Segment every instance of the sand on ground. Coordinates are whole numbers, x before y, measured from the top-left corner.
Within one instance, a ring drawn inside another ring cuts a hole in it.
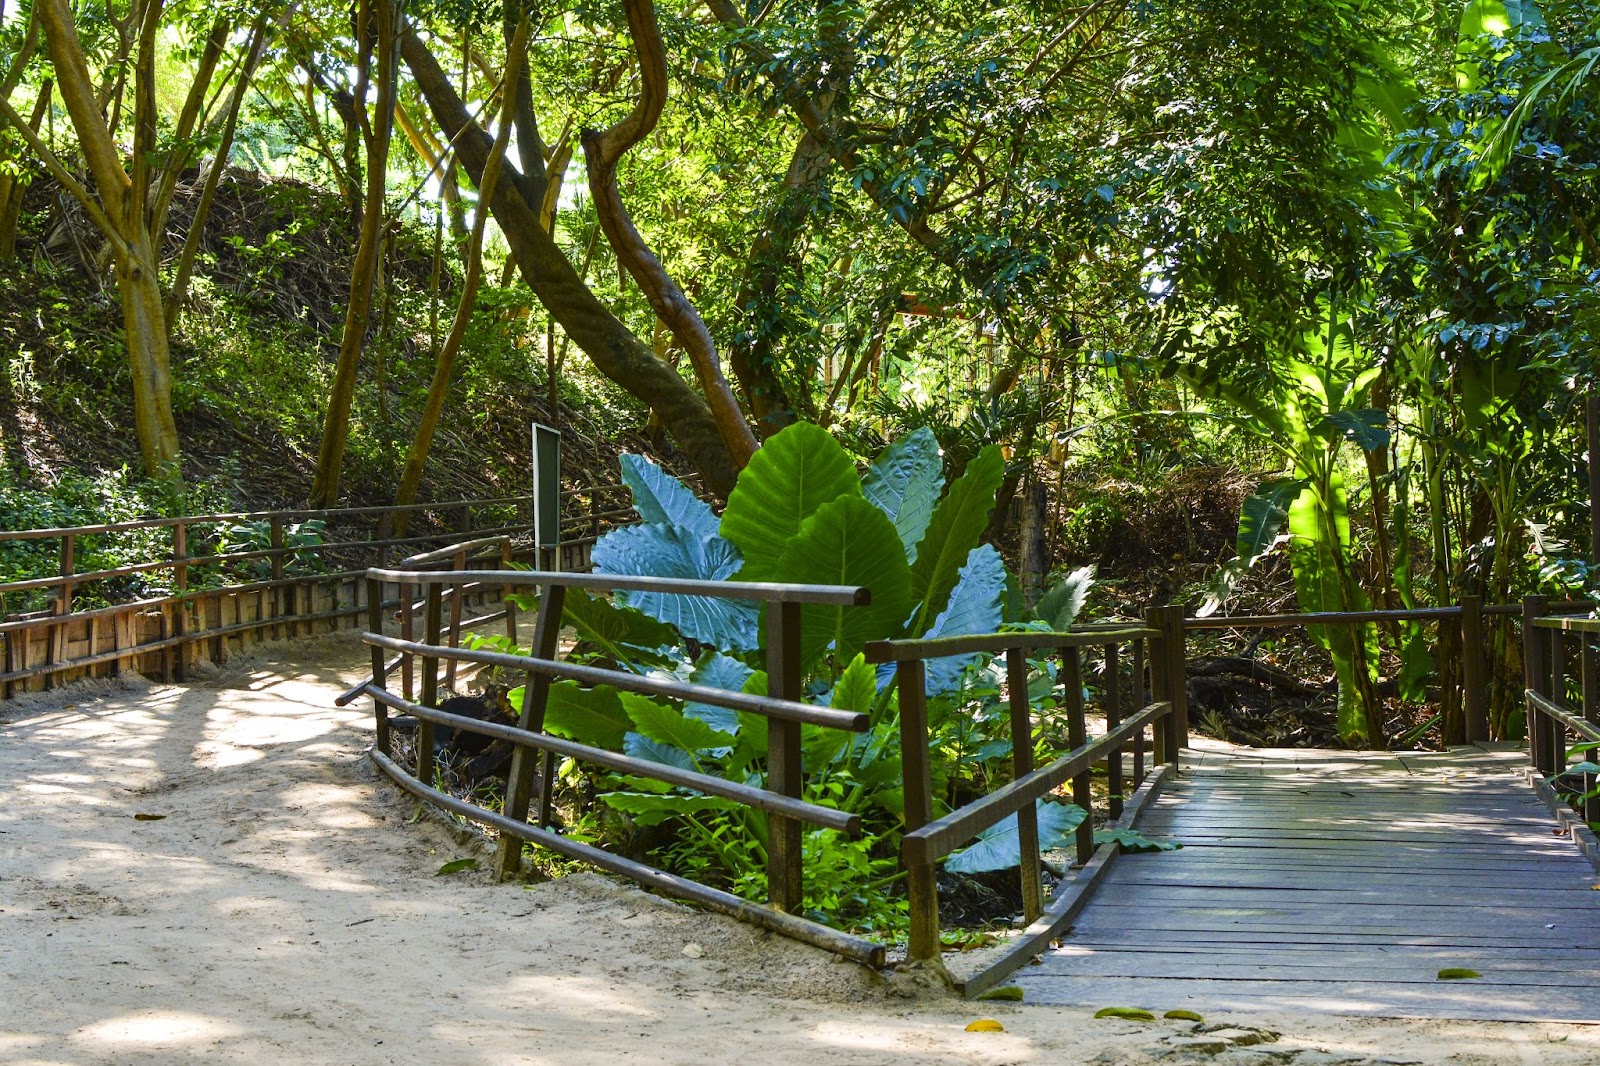
[[[495,883],[483,871],[437,876],[440,865],[474,852],[444,826],[414,818],[416,804],[382,783],[366,758],[371,719],[332,704],[365,657],[346,637],[280,645],[181,686],[127,681],[82,684],[0,705],[0,1064],[166,1064],[199,1061],[312,1064],[714,1063],[801,1064],[1257,1062],[1600,1063],[1600,1027],[1356,1019],[1304,1014],[1208,1018],[1277,1031],[1279,1040],[1213,1055],[1184,1045],[1193,1023],[1093,1020],[1093,1010],[994,1003],[972,1004],[588,873],[534,886]],[[981,1017],[1000,1020],[1004,1032],[966,1032]]]

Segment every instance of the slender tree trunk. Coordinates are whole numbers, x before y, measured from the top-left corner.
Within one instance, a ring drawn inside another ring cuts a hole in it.
[[[403,507],[415,501],[435,433],[447,399],[454,364],[462,346],[474,308],[482,274],[482,247],[488,210],[509,144],[512,122],[503,120],[485,165],[480,188],[480,204],[476,211],[466,253],[467,267],[456,315],[442,350],[438,353],[423,412],[406,461],[395,500],[396,507]],[[509,48],[502,101],[510,100],[522,78],[527,42],[527,22],[525,18],[519,25]],[[403,536],[406,512],[401,511],[398,518],[400,532]]]
[[[26,184],[9,174],[0,178],[0,260],[8,261],[14,258],[17,235]],[[46,78],[41,86],[40,93],[33,112],[28,121],[29,128],[36,134],[49,104],[53,88],[53,80]]]
[[[249,47],[223,121],[219,143],[211,168],[207,171],[201,193],[180,254],[171,288],[165,303],[164,320],[169,333],[175,325],[177,314],[186,298],[195,262],[214,199],[227,165],[243,100],[265,44],[266,17],[263,12],[253,28]]]
[[[367,186],[359,241],[352,269],[350,304],[347,309],[336,370],[325,418],[317,469],[309,499],[311,507],[331,507],[336,504],[347,442],[358,367],[368,327],[383,233],[388,153],[395,111],[398,11],[392,0],[364,0],[357,24],[365,31],[370,26],[377,36],[367,64],[377,70],[377,96],[373,117],[363,130],[367,143]],[[357,117],[364,117],[364,101],[357,100]]]
[[[145,470],[150,476],[164,479],[176,476],[180,449],[171,403],[171,379],[167,337],[161,309],[159,257],[146,223],[148,187],[147,160],[154,133],[153,70],[136,73],[134,177],[123,170],[122,151],[113,139],[96,97],[67,0],[37,0],[36,9],[45,33],[61,91],[97,192],[87,191],[22,122],[6,102],[2,110],[55,176],[80,202],[111,243],[124,315],[125,340],[132,378],[135,426]],[[152,51],[162,5],[156,0],[141,9],[141,61]]]

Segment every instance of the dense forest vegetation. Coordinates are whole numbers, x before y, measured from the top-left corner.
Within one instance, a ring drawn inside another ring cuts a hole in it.
[[[795,423],[813,424],[860,465],[918,428],[931,431],[952,484],[981,456],[1002,455],[989,531],[1030,603],[1064,571],[1097,561],[1138,568],[1138,591],[1107,610],[1170,598],[1209,611],[1276,580],[1308,611],[1413,606],[1583,590],[1589,581],[1585,427],[1596,317],[1597,10],[1589,4],[1335,0],[972,4],[761,2],[544,4],[458,0],[187,4],[37,0],[4,4],[0,35],[0,261],[5,356],[0,513],[13,526],[110,511],[303,501],[320,506],[517,486],[528,417],[562,423],[594,477],[618,450],[649,451],[723,500],[764,442]],[[1386,696],[1421,701],[1435,683],[1446,719],[1456,714],[1455,647],[1414,625],[1313,631],[1338,673],[1340,735],[1382,745]],[[1509,680],[1494,695],[1495,730],[1520,728]],[[1239,519],[1224,534],[1196,500]]]

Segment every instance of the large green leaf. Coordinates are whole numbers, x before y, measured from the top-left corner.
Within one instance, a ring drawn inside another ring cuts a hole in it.
[[[877,694],[877,683],[874,668],[866,662],[863,656],[858,654],[845,669],[829,696],[830,708],[860,713],[870,712]],[[807,724],[802,727],[803,766],[808,773],[815,772],[831,764],[856,741],[857,734],[838,729]]]
[[[617,690],[609,686],[583,687],[573,680],[554,681],[549,688],[544,725],[545,732],[592,746],[613,750],[620,748],[631,721],[622,707]],[[511,705],[521,711],[524,689],[520,687],[507,694]]]
[[[739,548],[744,564],[738,578],[749,581],[800,581],[783,571],[778,563],[790,541],[798,534],[803,523],[821,507],[843,496],[861,498],[861,486],[852,461],[827,431],[808,423],[795,423],[767,440],[740,474],[721,520],[720,534]]]
[[[751,667],[733,657],[714,652],[703,656],[688,679],[695,684],[732,692],[742,692],[744,686],[754,673]],[[735,736],[739,730],[738,713],[732,709],[712,704],[689,701],[684,706],[684,715],[701,720],[716,729]]]
[[[674,793],[662,794],[635,792],[611,792],[599,797],[609,806],[630,815],[635,823],[642,826],[654,826],[670,818],[709,811],[731,811],[739,808],[737,801],[721,797],[700,795],[686,795]]]
[[[630,649],[658,647],[678,643],[678,635],[670,626],[656,620],[633,608],[617,605],[602,597],[594,597],[579,589],[567,589],[563,607],[563,622],[574,629],[580,639],[597,645],[612,659],[621,660],[630,657]]]
[[[597,540],[592,555],[597,573],[716,581],[729,579],[741,568],[738,550],[728,541],[714,534],[705,538],[675,525],[643,524],[614,529]],[[727,651],[749,651],[759,645],[759,607],[752,602],[707,596],[643,592],[618,592],[615,599],[675,628],[684,636]]]
[[[1258,560],[1274,547],[1288,518],[1289,508],[1307,487],[1306,480],[1285,478],[1267,481],[1242,504],[1235,549],[1236,557],[1223,566],[1213,580],[1205,600],[1196,612],[1197,617],[1209,617],[1231,597],[1241,581]]]
[[[909,559],[915,560],[917,545],[926,531],[943,487],[943,465],[939,445],[932,432],[925,427],[920,427],[888,447],[870,467],[862,482],[863,495],[893,521]]]
[[[1001,624],[1006,577],[1005,567],[998,552],[991,545],[982,545],[972,550],[943,611],[924,636],[930,638],[995,633]],[[940,695],[958,688],[965,669],[979,658],[975,655],[941,657],[927,660],[925,664],[926,692],[929,696]]]
[[[685,770],[696,771],[700,770],[700,766],[690,753],[674,745],[653,740],[639,733],[630,731],[626,733],[623,743],[623,752],[630,756]]]
[[[969,463],[965,472],[951,487],[936,509],[927,531],[917,547],[916,561],[911,569],[911,584],[916,613],[907,629],[912,632],[923,632],[945,607],[961,568],[987,526],[1004,474],[1004,459],[999,447],[991,444]]]
[[[1290,556],[1298,600],[1303,610],[1310,612],[1349,612],[1369,609],[1369,601],[1346,569],[1350,539],[1348,504],[1341,476],[1335,470],[1328,475],[1326,499],[1311,490],[1299,495],[1289,509]],[[1337,729],[1347,743],[1363,744],[1369,735],[1368,717],[1380,712],[1362,694],[1372,692],[1377,679],[1378,648],[1376,626],[1366,625],[1309,625],[1306,633],[1331,654],[1339,684]]]
[[[1063,631],[1069,628],[1081,610],[1095,579],[1097,567],[1092,564],[1071,572],[1041,597],[1035,607],[1035,616],[1046,623],[1054,631]]]
[[[735,737],[714,727],[698,718],[688,716],[675,708],[635,693],[623,693],[621,697],[623,708],[636,726],[638,733],[653,741],[672,746],[689,753],[727,749],[733,745]]]
[[[694,495],[688,488],[649,459],[635,454],[624,454],[620,457],[621,479],[631,490],[634,506],[645,523],[672,525],[689,531],[700,538],[718,535],[719,520],[708,504]]]
[[[778,565],[785,581],[804,583],[869,586],[872,602],[866,606],[805,605],[801,611],[801,653],[803,668],[811,665],[833,645],[836,664],[846,664],[872,639],[896,636],[911,607],[910,576],[904,552],[893,525],[884,513],[860,496],[844,496],[822,506],[807,519],[781,556]]]
[[[946,871],[970,874],[1016,867],[1020,864],[1020,834],[1017,815],[1013,814],[980,834],[976,843],[952,853],[945,862]],[[1036,802],[1040,846],[1043,851],[1052,850],[1065,844],[1085,818],[1085,810],[1074,805],[1060,804],[1041,800]]]

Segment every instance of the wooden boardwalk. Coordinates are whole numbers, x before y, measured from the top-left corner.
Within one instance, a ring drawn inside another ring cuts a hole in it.
[[[1250,1011],[1290,1009],[1357,1015],[1600,1022],[1600,877],[1566,837],[1524,779],[1526,752],[1468,747],[1445,753],[1359,753],[1305,750],[1185,751],[1184,772],[1140,820],[1141,831],[1183,843],[1181,851],[1121,857],[1059,948],[1015,976],[1031,1003]],[[1477,970],[1480,980],[1441,981],[1436,975],[1444,967]]]

